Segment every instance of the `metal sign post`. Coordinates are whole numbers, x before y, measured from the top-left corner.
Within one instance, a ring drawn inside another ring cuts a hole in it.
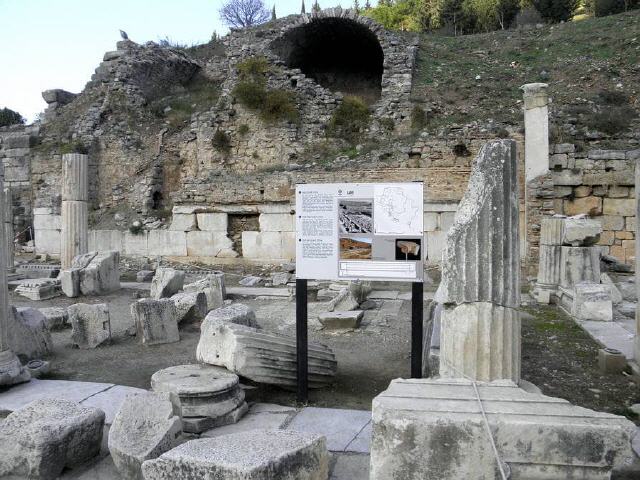
[[[297,401],[300,403],[307,403],[308,399],[308,319],[308,312],[307,307],[308,303],[307,290],[307,279],[296,279],[296,332],[297,354]]]

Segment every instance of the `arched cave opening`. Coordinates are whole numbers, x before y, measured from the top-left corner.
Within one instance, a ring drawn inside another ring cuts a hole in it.
[[[382,48],[375,34],[365,26],[353,20],[344,18],[322,18],[289,30],[271,44],[272,51],[280,57],[288,67],[298,68],[306,75],[324,87],[345,94],[359,96],[371,104],[380,98],[384,56]]]

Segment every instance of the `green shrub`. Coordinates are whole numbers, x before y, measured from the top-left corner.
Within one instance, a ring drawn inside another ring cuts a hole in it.
[[[394,130],[395,126],[395,122],[393,119],[389,118],[382,118],[378,120],[378,121],[381,127],[385,130],[390,132]]]
[[[573,16],[575,11],[579,4],[579,0],[533,0],[533,5],[539,12],[544,19],[551,22],[555,22],[568,21]]]
[[[231,140],[228,134],[221,130],[216,130],[213,137],[212,142],[213,147],[217,150],[221,152],[226,153],[230,151],[231,147]]]
[[[425,127],[427,122],[427,118],[426,113],[422,107],[416,104],[412,109],[410,117],[411,123],[411,128],[414,130],[419,130]]]
[[[18,124],[25,124],[25,119],[17,112],[5,107],[5,108],[0,109],[0,127],[8,126]]]
[[[626,10],[625,0],[587,0],[586,5],[587,9],[590,13],[596,17],[601,17],[610,15],[620,13]]]
[[[621,106],[629,103],[629,97],[625,94],[621,92],[603,90],[598,93],[598,99],[602,104],[609,105]]]
[[[241,124],[238,128],[238,131],[239,135],[244,136],[250,131],[249,126],[245,124]]]
[[[87,146],[79,140],[73,141],[61,144],[59,148],[59,154],[68,154],[72,153],[87,154],[88,150]]]
[[[238,73],[241,80],[250,80],[255,81],[266,76],[270,68],[268,60],[262,56],[257,56],[253,57],[250,57],[238,63],[237,68]]]
[[[142,233],[143,229],[142,224],[139,222],[134,222],[134,223],[130,225],[129,230],[131,234],[136,235]]]
[[[333,136],[351,141],[357,139],[362,131],[369,125],[370,119],[370,112],[368,107],[364,101],[358,97],[347,96],[333,114],[328,126],[328,133]]]
[[[286,120],[290,122],[295,122],[298,120],[299,116],[297,108],[295,104],[292,100],[292,94],[284,90],[280,90],[276,89],[267,91],[260,114],[261,118],[266,122],[270,122],[272,123],[281,120]]]
[[[265,86],[263,84],[253,81],[240,81],[235,87],[232,92],[232,93],[240,102],[242,104],[248,108],[256,110],[261,109],[265,102],[265,98],[267,93]]]
[[[622,133],[630,127],[632,120],[636,118],[637,113],[632,107],[628,106],[609,106],[601,108],[599,111],[585,118],[585,123],[588,127],[604,133],[612,135]]]

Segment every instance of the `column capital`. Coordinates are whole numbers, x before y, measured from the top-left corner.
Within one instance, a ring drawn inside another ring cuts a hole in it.
[[[529,83],[521,86],[520,88],[523,92],[524,105],[525,109],[530,109],[543,107],[547,106],[549,102],[548,95],[548,84],[544,83]]]

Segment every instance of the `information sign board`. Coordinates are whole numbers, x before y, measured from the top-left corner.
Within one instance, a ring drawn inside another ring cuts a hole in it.
[[[423,182],[403,183],[300,184],[296,186],[296,276],[300,279],[335,280],[372,280],[422,282],[423,278],[423,266],[425,255],[423,220]]]

